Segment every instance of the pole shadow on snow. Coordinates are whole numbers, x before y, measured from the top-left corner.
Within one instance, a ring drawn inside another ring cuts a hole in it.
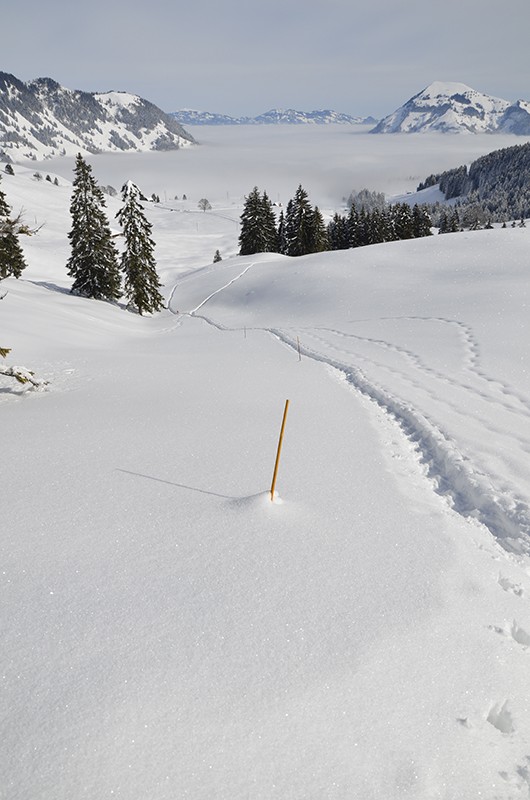
[[[159,482],[180,488],[213,496],[229,500],[237,500],[239,498],[210,491],[174,482],[148,475],[118,468],[115,470],[130,475],[143,478],[154,481]]]

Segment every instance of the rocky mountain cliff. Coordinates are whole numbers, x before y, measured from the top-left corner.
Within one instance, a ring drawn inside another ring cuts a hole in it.
[[[434,82],[391,114],[380,121],[373,130],[372,133],[421,132],[466,133],[512,133],[522,135],[530,135],[530,103],[521,100],[515,103],[481,93],[462,83],[450,83]]]
[[[168,150],[195,143],[193,137],[172,117],[138,96],[124,92],[91,93],[64,88],[51,78],[38,78],[26,84],[12,75],[0,71],[0,151],[14,159],[27,158],[38,159],[81,152]]]

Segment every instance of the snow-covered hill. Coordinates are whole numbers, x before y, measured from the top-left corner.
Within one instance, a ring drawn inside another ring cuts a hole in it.
[[[398,132],[413,133],[419,132],[470,133],[500,132],[526,135],[530,134],[530,104],[523,101],[513,103],[481,93],[461,83],[434,82],[376,125],[372,133],[394,133]]]
[[[6,73],[0,73],[0,152],[13,159],[27,158],[38,159],[60,155],[71,155],[77,152],[134,151],[174,149],[194,142],[193,137],[171,117],[149,102],[137,96],[124,92],[91,93],[66,89],[50,78],[41,78],[25,83]]]
[[[120,797],[124,800],[247,800],[349,800],[357,798],[404,800],[527,800],[530,788],[530,717],[527,710],[530,643],[530,408],[529,227],[454,234],[292,259],[271,254],[211,263],[214,251],[236,252],[240,207],[226,204],[224,179],[209,195],[213,210],[202,214],[191,200],[147,204],[168,310],[144,319],[113,305],[70,296],[67,272],[70,186],[32,179],[32,170],[20,167],[1,181],[9,203],[45,225],[23,243],[29,266],[21,279],[2,282],[0,345],[12,347],[11,359],[51,382],[44,392],[29,392],[0,377],[2,512],[0,530],[2,745],[0,793],[10,800]],[[284,400],[290,403],[274,504],[268,497]],[[167,154],[152,154],[149,167],[167,175]],[[108,214],[112,220],[121,203],[109,197]],[[308,161],[312,165],[323,150],[320,140]],[[97,167],[120,155],[91,158]]]
[[[174,118],[183,125],[233,125],[266,124],[368,124],[373,124],[377,121],[373,117],[361,118],[330,110],[317,110],[308,112],[291,109],[273,109],[255,117],[232,117],[227,115],[186,109],[170,113]]]

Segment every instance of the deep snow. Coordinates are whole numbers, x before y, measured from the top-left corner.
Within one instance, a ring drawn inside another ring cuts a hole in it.
[[[148,207],[169,310],[144,320],[114,305],[71,297],[66,273],[69,187],[36,182],[20,167],[1,182],[10,203],[46,225],[24,244],[30,265],[21,280],[3,282],[1,345],[13,347],[10,361],[27,365],[51,383],[44,392],[24,391],[0,377],[2,521],[2,747],[0,797],[11,800],[119,797],[134,800],[406,798],[516,800],[530,795],[530,731],[528,675],[530,636],[529,510],[530,384],[528,373],[528,228],[457,234],[295,259],[270,255],[210,262],[217,247],[227,254],[236,252],[239,207],[212,193],[213,213],[196,211],[196,199]],[[271,503],[268,495],[283,404],[291,400],[277,487],[282,503]],[[120,202],[109,200],[111,217]]]

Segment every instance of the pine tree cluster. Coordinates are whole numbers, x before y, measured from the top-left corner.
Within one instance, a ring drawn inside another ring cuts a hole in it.
[[[151,225],[146,219],[140,200],[142,196],[135,184],[128,182],[122,189],[123,206],[116,216],[122,228],[125,244],[123,252],[119,257],[105,212],[106,205],[103,192],[92,175],[92,168],[78,153],[75,166],[75,177],[70,207],[72,226],[68,235],[71,243],[71,254],[67,264],[68,274],[75,279],[70,293],[101,300],[116,301],[124,294],[129,308],[141,314],[159,311],[163,306],[163,299],[159,291],[161,285],[158,279],[154,257],[154,243],[151,237]],[[124,277],[124,285],[122,290],[122,273]]]
[[[530,216],[530,142],[495,151],[477,159],[468,167],[464,165],[444,172],[439,175],[433,175],[418,185],[418,190],[437,184],[446,200],[458,198],[458,205],[462,212],[469,206],[479,207],[487,221],[501,222],[510,219],[522,219]]]
[[[364,200],[362,195],[352,195],[349,200],[350,208],[348,215],[335,214],[327,226],[319,209],[311,205],[306,191],[300,185],[292,199],[288,202],[285,213],[281,210],[277,223],[273,206],[266,193],[261,194],[256,186],[247,197],[242,215],[239,242],[241,256],[264,252],[276,252],[291,256],[305,255],[322,251],[346,249],[372,244],[426,236],[431,235],[432,222],[425,208],[417,205],[411,209],[408,204],[384,205],[384,195],[368,192],[365,198],[369,207],[359,206],[352,200]]]
[[[371,211],[353,204],[348,215],[343,216],[336,213],[328,226],[329,249],[335,250],[359,247],[368,245],[431,236],[432,221],[426,209],[422,206],[416,205],[412,208],[406,202],[386,206],[381,210],[376,207]]]

